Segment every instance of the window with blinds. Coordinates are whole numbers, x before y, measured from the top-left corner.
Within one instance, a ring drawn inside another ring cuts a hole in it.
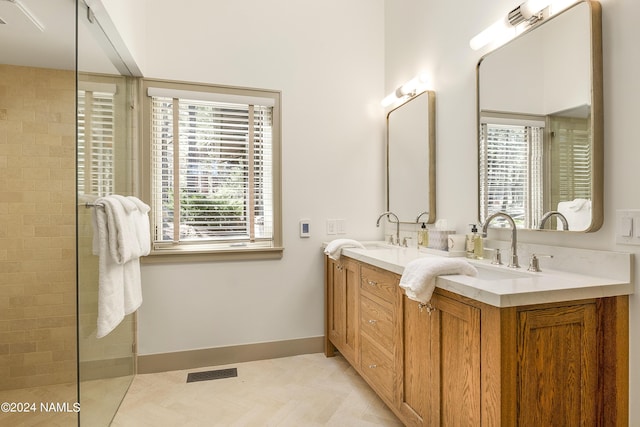
[[[102,85],[106,86],[113,86],[113,90],[102,91],[86,90],[79,89],[78,94],[78,110],[77,114],[78,126],[77,160],[78,176],[78,191],[80,195],[84,194],[98,196],[103,196],[114,193],[114,134],[115,130],[114,115],[114,105],[115,85]]]
[[[277,238],[275,185],[279,181],[275,177],[274,150],[275,141],[274,126],[274,103],[272,98],[249,97],[232,95],[148,88],[150,107],[150,190],[155,250],[197,250],[202,251],[254,249],[261,247],[273,247]]]
[[[543,174],[542,170],[543,144],[543,127],[511,124],[497,124],[486,122],[481,124],[480,172],[481,219],[483,220],[494,213],[505,212],[512,216],[518,226],[530,228],[534,219],[541,218],[543,206]]]

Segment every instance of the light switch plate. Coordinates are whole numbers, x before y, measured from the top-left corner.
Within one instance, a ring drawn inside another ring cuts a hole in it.
[[[616,211],[616,215],[615,240],[617,244],[632,245],[640,245],[640,210],[636,209],[624,209]]]
[[[326,229],[327,235],[333,235],[337,234],[336,225],[336,220],[334,219],[328,219],[326,223]]]

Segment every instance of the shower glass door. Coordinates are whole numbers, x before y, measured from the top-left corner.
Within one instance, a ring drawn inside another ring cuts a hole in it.
[[[88,9],[83,0],[78,0],[77,110],[77,195],[78,199],[77,222],[78,330],[80,425],[97,427],[109,425],[126,393],[135,373],[135,315],[129,315],[111,333],[99,339],[96,334],[99,282],[98,256],[93,253],[94,231],[92,224],[93,211],[100,208],[87,206],[100,197],[111,194],[131,195],[133,187],[132,170],[133,129],[133,108],[135,104],[135,82],[119,59],[121,55],[114,50],[113,34],[107,35],[102,29],[109,16]],[[92,2],[93,7],[101,2]]]

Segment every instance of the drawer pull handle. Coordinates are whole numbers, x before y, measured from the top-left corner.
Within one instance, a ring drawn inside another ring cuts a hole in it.
[[[377,282],[369,279],[368,278],[367,283],[371,286],[376,286],[377,284]]]
[[[367,321],[369,322],[368,323],[372,325],[375,325],[377,322],[377,320],[371,319]]]
[[[370,364],[369,367],[370,369],[374,369],[378,367],[377,366],[376,364]]]
[[[436,308],[434,307],[429,303],[419,303],[418,306],[421,313],[424,310],[426,310],[429,315],[431,315],[433,311],[436,311]]]

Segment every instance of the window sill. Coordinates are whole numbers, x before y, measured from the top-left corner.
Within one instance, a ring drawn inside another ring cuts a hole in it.
[[[274,260],[282,258],[284,247],[279,247],[231,248],[213,250],[199,249],[157,249],[151,252],[149,256],[141,258],[141,264],[177,263],[188,262],[205,262],[228,261]]]

